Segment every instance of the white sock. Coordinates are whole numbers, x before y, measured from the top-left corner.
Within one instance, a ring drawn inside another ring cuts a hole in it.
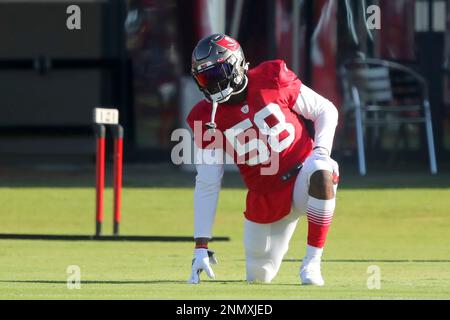
[[[306,253],[306,259],[309,260],[316,260],[320,261],[322,256],[323,250],[323,248],[318,248],[308,245],[307,244]]]

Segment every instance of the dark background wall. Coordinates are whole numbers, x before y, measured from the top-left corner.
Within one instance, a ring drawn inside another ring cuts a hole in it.
[[[23,155],[56,159],[61,155],[77,155],[81,159],[92,160],[94,150],[91,125],[92,109],[96,106],[115,107],[120,110],[121,123],[125,126],[126,148],[126,160],[131,161],[168,161],[171,145],[169,137],[172,130],[180,126],[180,79],[189,76],[190,55],[195,44],[208,29],[205,17],[208,13],[205,0],[141,0],[45,1],[0,1],[0,159],[20,159]],[[425,3],[431,8],[438,0],[365,1],[366,5],[378,4],[382,11],[382,29],[373,31],[374,40],[370,40],[365,29],[362,2],[354,0],[347,7],[344,1],[316,0],[301,2],[299,28],[300,46],[298,56],[300,63],[298,73],[304,82],[329,98],[341,109],[343,103],[340,88],[340,82],[336,71],[343,60],[358,54],[389,59],[408,64],[426,76],[430,83],[437,149],[441,162],[448,159],[450,151],[450,115],[446,101],[450,91],[448,87],[448,54],[450,27],[450,14],[444,14],[446,29],[438,32],[431,28],[436,17],[429,11],[429,29],[416,31],[416,2]],[[244,0],[238,38],[252,67],[271,57],[284,59],[292,67],[293,4],[292,0]],[[66,29],[66,7],[71,4],[78,4],[82,12],[82,29],[74,31]],[[350,131],[350,135],[337,135],[336,153],[350,154],[349,161],[354,161],[354,137]],[[225,1],[226,31],[230,31],[231,22],[237,1]],[[349,28],[349,9],[352,13],[359,43],[355,43]],[[325,57],[323,65],[316,64],[318,55]],[[424,152],[420,147],[416,152]]]

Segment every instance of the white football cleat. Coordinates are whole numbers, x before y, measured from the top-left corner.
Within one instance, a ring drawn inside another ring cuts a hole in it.
[[[302,265],[300,269],[300,278],[303,285],[308,285],[323,286],[325,282],[321,274],[321,260],[316,258],[310,258],[304,257]]]

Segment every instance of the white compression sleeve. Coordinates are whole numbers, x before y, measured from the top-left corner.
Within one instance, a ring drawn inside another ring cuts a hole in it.
[[[293,108],[293,110],[307,119],[313,121],[315,129],[314,146],[318,146],[326,148],[330,155],[332,150],[334,135],[338,120],[338,112],[333,103],[306,86],[302,83],[301,91]]]
[[[194,194],[194,238],[212,238],[212,230],[216,213],[217,204],[224,170],[223,164],[196,164],[197,173]]]

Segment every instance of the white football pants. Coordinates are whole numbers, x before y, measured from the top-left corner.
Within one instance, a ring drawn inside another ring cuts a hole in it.
[[[246,273],[247,281],[271,282],[276,275],[280,267],[282,260],[288,249],[289,243],[300,217],[306,214],[310,178],[313,173],[319,170],[324,170],[338,173],[338,165],[334,160],[330,159],[326,162],[323,158],[319,160],[309,157],[305,162],[303,167],[297,177],[294,188],[292,209],[289,215],[278,221],[268,224],[258,224],[245,219],[244,226],[244,243],[246,254]],[[336,196],[337,185],[335,185],[334,190]]]

